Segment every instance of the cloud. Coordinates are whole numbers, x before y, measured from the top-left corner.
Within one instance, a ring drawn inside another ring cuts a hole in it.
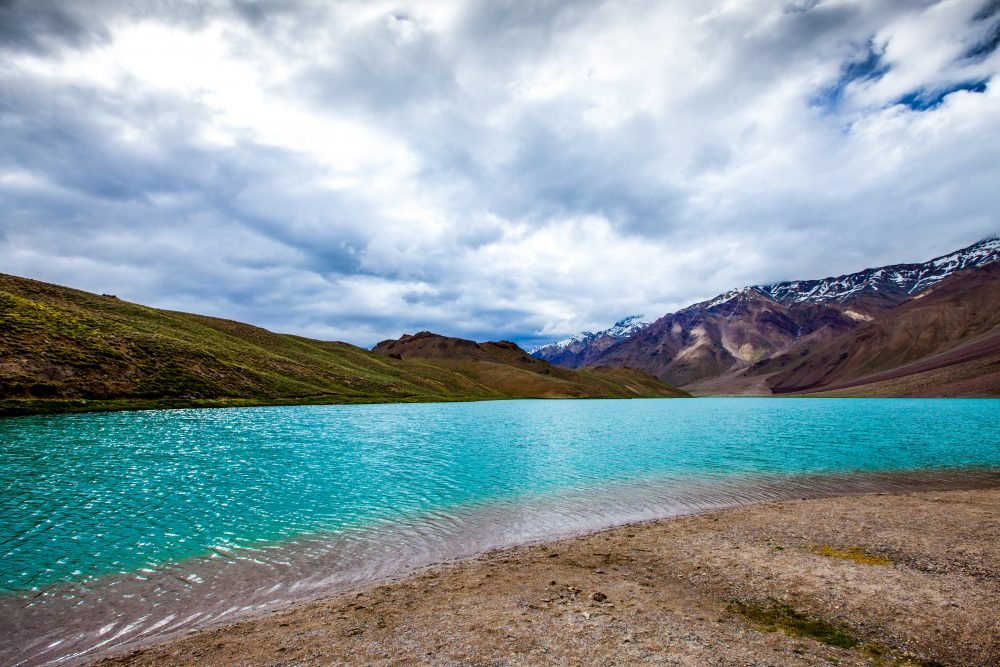
[[[0,3],[0,41],[8,51],[26,51],[42,55],[66,46],[83,47],[106,41],[111,37],[98,18],[91,15],[85,8],[52,0],[10,0]]]
[[[926,259],[997,231],[995,182],[1000,182],[1000,107],[997,3],[991,0],[916,1],[580,2],[395,1],[187,2],[0,2],[0,269],[147,303],[240,319],[274,329],[364,344],[424,328],[474,338],[511,338],[529,345],[583,329],[599,329],[633,311],[654,317],[742,284],[831,275],[879,264]]]

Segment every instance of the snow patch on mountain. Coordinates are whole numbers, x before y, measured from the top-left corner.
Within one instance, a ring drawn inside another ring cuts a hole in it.
[[[901,290],[910,295],[915,295],[929,288],[959,270],[985,265],[1000,259],[1000,236],[993,236],[966,248],[921,264],[903,264],[880,268],[867,269],[856,273],[818,280],[781,282],[776,284],[756,286],[755,289],[779,302],[807,302],[844,301],[861,291],[889,289]]]
[[[630,336],[637,331],[649,326],[649,322],[643,320],[644,315],[631,315],[617,322],[610,328],[598,333],[598,335],[605,335],[614,338],[622,338]]]
[[[708,310],[731,302],[737,300],[746,300],[752,298],[759,298],[762,293],[760,288],[756,286],[749,286],[739,289],[731,290],[708,301],[698,303],[684,309],[680,312],[695,310]],[[771,295],[763,293],[763,296],[768,297]]]
[[[697,305],[701,307],[708,309],[727,303],[739,297],[739,296],[746,288],[743,290],[731,290],[707,302]]]
[[[810,302],[814,303],[849,302],[852,297],[866,291],[882,292],[893,300],[915,297],[955,272],[963,269],[981,266],[1000,260],[1000,235],[995,235],[968,247],[921,264],[904,264],[868,269],[856,273],[816,280],[801,280],[751,286],[731,290],[712,299],[684,308],[681,312],[713,309],[740,300],[770,299],[783,304]],[[608,337],[616,341],[624,340],[650,325],[638,315],[634,315],[621,320],[608,329],[596,332],[586,331],[556,342],[536,347],[529,352],[533,356],[550,359],[565,354],[578,355],[593,343]],[[866,321],[871,317],[850,309],[845,314],[855,320]]]
[[[636,332],[649,326],[649,322],[643,321],[643,315],[631,315],[620,320],[608,329],[596,332],[585,331],[556,342],[536,347],[528,352],[533,355],[544,350],[563,350],[575,345],[585,345],[595,340],[608,337],[618,340],[622,340],[629,337]]]

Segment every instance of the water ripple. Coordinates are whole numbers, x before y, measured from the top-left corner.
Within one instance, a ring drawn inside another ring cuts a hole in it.
[[[69,660],[132,642],[185,630],[506,545],[550,539],[619,524],[769,500],[904,488],[1000,484],[1000,401],[802,400],[701,399],[694,401],[523,401],[499,403],[190,410],[21,418],[0,421],[0,651],[17,665]]]

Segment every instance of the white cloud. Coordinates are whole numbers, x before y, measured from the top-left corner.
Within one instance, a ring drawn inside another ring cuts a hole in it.
[[[7,48],[0,51],[0,83],[10,94],[0,106],[0,236],[6,271],[121,295],[139,301],[242,319],[273,328],[367,344],[416,329],[526,341],[600,327],[634,311],[654,317],[741,284],[826,275],[896,261],[925,259],[998,229],[996,183],[1000,181],[1000,52],[986,48],[1000,15],[981,17],[982,1],[674,2],[497,3],[471,1],[305,3],[253,8],[214,3],[195,13],[135,14],[122,2],[97,3],[68,18],[30,23],[53,29],[44,35],[7,25]],[[64,10],[40,1],[32,11],[54,14]]]

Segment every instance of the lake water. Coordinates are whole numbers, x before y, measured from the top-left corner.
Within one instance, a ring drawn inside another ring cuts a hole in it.
[[[605,400],[294,407],[159,411],[32,417],[0,421],[0,653],[17,665],[75,660],[118,646],[214,623],[402,573],[433,562],[472,555],[496,547],[562,536],[629,522],[767,500],[899,489],[1000,485],[1000,400],[924,399],[713,399],[685,400]]]

